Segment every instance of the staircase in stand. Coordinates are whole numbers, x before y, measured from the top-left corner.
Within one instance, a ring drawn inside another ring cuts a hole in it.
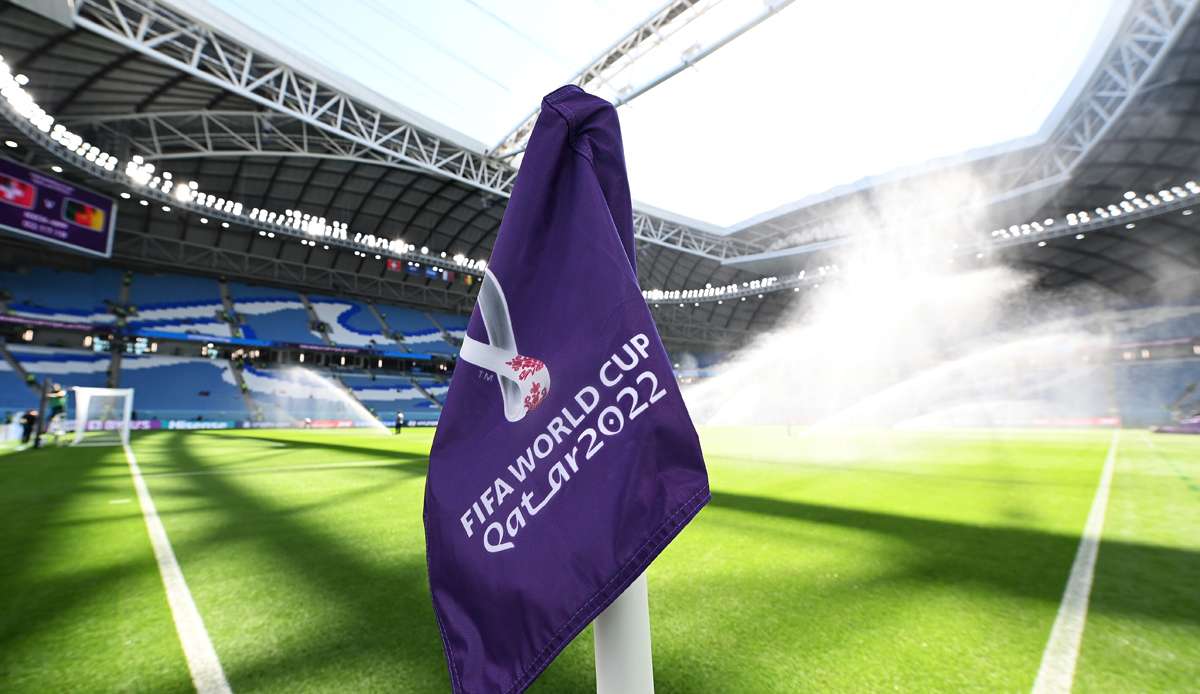
[[[330,346],[335,346],[333,342],[324,326],[324,322],[318,317],[307,295],[303,293],[298,294],[307,311],[311,325],[321,325],[320,335],[324,344]]]

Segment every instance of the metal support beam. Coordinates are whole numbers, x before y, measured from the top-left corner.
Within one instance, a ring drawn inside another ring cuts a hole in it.
[[[439,137],[346,94],[154,0],[82,0],[75,5],[75,24],[128,48],[237,95],[271,111],[287,115],[329,135],[369,151],[386,160],[415,167],[500,194],[507,194],[516,173],[511,167]]]
[[[1015,173],[1006,186],[1006,190],[1017,190],[1044,181],[1065,180],[1120,118],[1137,94],[1149,84],[1149,80],[1186,27],[1196,8],[1196,0],[1134,0],[1117,34],[1084,88],[1027,165]]]
[[[671,0],[639,26],[633,29],[605,50],[568,82],[585,89],[590,85],[604,82],[614,77],[627,66],[672,34],[720,2],[722,0]],[[513,157],[523,151],[541,109],[535,108],[492,149],[491,153],[501,158]]]
[[[424,170],[382,156],[370,150],[352,146],[304,123],[274,112],[210,111],[201,110],[97,116],[68,119],[67,123],[79,132],[88,132],[94,141],[107,142],[119,141],[131,151],[157,163],[180,159],[262,156],[332,159],[418,171]],[[717,236],[643,212],[634,211],[634,230],[637,239],[718,261],[728,258],[761,252],[761,247],[738,239]]]
[[[517,170],[502,160],[475,152],[432,134],[300,72],[155,0],[81,0],[76,6],[76,25],[265,108],[269,113],[253,119],[250,131],[243,127],[212,130],[208,139],[167,129],[160,144],[152,144],[160,159],[172,155],[165,150],[165,143],[185,143],[195,153],[213,156],[259,147],[260,143],[252,134],[278,136],[274,149],[287,151],[286,156],[325,156],[410,168],[456,180],[507,198],[515,180]],[[736,255],[756,246],[691,229],[676,235],[679,250],[716,259]],[[666,22],[699,2],[695,0],[680,0],[659,13]],[[650,226],[679,226],[647,213],[634,212]]]

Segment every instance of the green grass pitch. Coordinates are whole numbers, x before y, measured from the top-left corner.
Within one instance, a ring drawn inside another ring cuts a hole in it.
[[[714,492],[713,502],[655,563],[649,574],[656,682],[660,692],[923,691],[1028,691],[1034,681],[1110,444],[1109,431],[1054,432],[824,433],[758,428],[702,431]],[[431,431],[411,430],[397,438],[351,431],[163,432],[135,436],[133,446],[193,596],[234,692],[447,691],[448,680],[426,587],[421,508]],[[116,447],[32,451],[0,454],[0,690],[7,692],[100,691],[189,692],[191,684],[123,453]],[[1122,435],[1075,682],[1078,692],[1194,691],[1200,681],[1200,439],[1126,431]],[[590,632],[583,633],[532,688],[537,692],[594,691]]]

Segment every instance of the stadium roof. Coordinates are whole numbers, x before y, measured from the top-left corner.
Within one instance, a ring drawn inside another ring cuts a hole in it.
[[[212,193],[271,210],[297,209],[348,223],[352,232],[403,239],[417,249],[400,257],[488,256],[514,172],[503,155],[485,156],[464,136],[399,104],[387,102],[250,33],[199,20],[203,5],[169,5],[151,2],[36,2],[43,15],[9,4],[0,7],[0,52],[8,64],[29,77],[28,90],[52,116],[123,160],[138,153]],[[893,208],[896,195],[917,195],[965,173],[986,183],[987,196],[947,201],[944,219],[963,219],[960,254],[1000,256],[1034,270],[1048,287],[1085,281],[1134,302],[1150,300],[1171,279],[1200,269],[1195,223],[1179,198],[1105,220],[1094,209],[1121,202],[1127,190],[1143,196],[1191,180],[1199,157],[1200,37],[1190,0],[1144,1],[1123,5],[1106,45],[1080,78],[1055,127],[1042,139],[942,162],[805,201],[729,234],[642,205],[637,216],[640,276],[644,289],[699,290],[779,276],[769,287],[739,289],[737,295],[659,302],[658,320],[667,341],[707,343],[735,340],[770,325],[793,301],[805,282],[792,274],[827,263],[829,250],[869,232],[844,221],[862,222],[862,210]],[[302,243],[282,229],[276,238],[255,233],[267,225],[231,216],[229,228],[201,222],[199,210],[182,203],[165,213],[156,205],[122,205],[115,256],[125,263],[155,264],[464,310],[473,303],[473,287],[387,272],[382,258],[347,243],[330,242],[330,250]],[[106,177],[65,155],[11,116],[3,134],[20,146],[5,152],[38,166],[62,165],[65,176],[115,193],[129,188],[118,175]],[[633,30],[597,61],[596,74],[637,53],[638,41],[655,32]],[[686,17],[697,3],[676,1],[648,20],[657,32]],[[1060,223],[1040,232],[995,236],[998,228],[1053,217]],[[1083,241],[1066,222],[1067,212],[1092,211]]]

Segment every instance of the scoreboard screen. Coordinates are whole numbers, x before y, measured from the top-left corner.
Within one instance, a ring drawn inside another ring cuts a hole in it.
[[[110,257],[115,223],[115,201],[89,190],[44,174],[36,170],[0,157],[0,229],[87,254]]]

